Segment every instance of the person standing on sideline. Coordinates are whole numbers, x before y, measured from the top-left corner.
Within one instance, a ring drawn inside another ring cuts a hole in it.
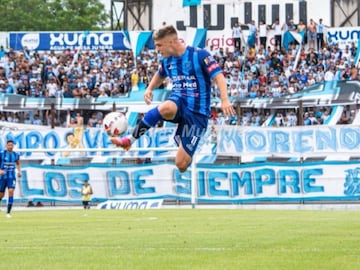
[[[4,196],[6,188],[8,189],[8,193],[7,210],[6,217],[11,218],[11,211],[13,203],[15,186],[16,186],[16,177],[21,177],[20,156],[18,153],[13,151],[14,143],[12,140],[7,140],[6,145],[6,149],[0,155],[0,176],[1,174],[0,183],[0,202]]]
[[[210,112],[211,82],[215,81],[220,92],[221,108],[225,116],[235,115],[235,110],[233,106],[229,101],[228,97],[226,80],[219,65],[209,52],[203,49],[187,46],[180,41],[176,30],[172,24],[159,29],[153,33],[153,37],[156,49],[163,57],[159,69],[152,79],[144,94],[144,99],[146,104],[150,104],[153,98],[153,90],[160,86],[166,76],[173,82],[172,91],[166,101],[146,113],[144,117],[138,124],[131,135],[123,138],[117,137],[113,137],[110,139],[113,144],[126,150],[130,149],[132,143],[141,136],[145,134],[147,130],[156,125],[158,121],[163,120],[172,122],[178,124],[175,136],[175,141],[179,147],[175,159],[175,164],[180,172],[185,172],[191,162],[201,137],[206,133]]]
[[[90,209],[91,194],[92,195],[93,193],[92,188],[89,184],[87,179],[86,181],[85,179],[84,184],[81,190],[82,198],[82,202],[84,209]]]
[[[234,51],[236,51],[240,52],[241,50],[241,28],[238,22],[235,22],[233,27],[232,28],[232,34],[234,45]]]

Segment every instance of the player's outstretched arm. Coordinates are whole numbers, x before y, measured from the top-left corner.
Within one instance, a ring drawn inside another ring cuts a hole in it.
[[[153,92],[152,94],[153,89],[155,89],[159,87],[163,81],[163,78],[157,73],[156,72],[149,84],[144,94],[144,99],[146,103],[146,104],[150,104],[153,98]]]
[[[214,77],[214,79],[217,84],[218,88],[220,92],[221,106],[221,108],[223,112],[226,117],[229,116],[234,115],[236,114],[235,110],[233,106],[229,100],[228,96],[227,87],[226,81],[224,76],[221,72]]]

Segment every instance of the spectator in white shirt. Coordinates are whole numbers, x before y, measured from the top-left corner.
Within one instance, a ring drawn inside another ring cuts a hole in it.
[[[46,95],[49,97],[56,97],[56,93],[58,88],[59,88],[56,82],[56,81],[55,77],[51,77],[47,83],[46,86],[46,93],[47,91]]]
[[[332,81],[334,78],[335,77],[334,68],[330,68],[325,72],[324,81]]]
[[[282,113],[278,112],[276,115],[275,120],[275,126],[278,127],[282,126],[284,125],[283,121],[283,117]]]
[[[237,84],[233,83],[230,85],[230,96],[232,97],[236,97],[240,94],[239,93],[238,89]]]
[[[238,91],[239,94],[237,95],[241,98],[248,98],[249,92],[247,85],[246,85],[243,83],[242,82]]]
[[[280,24],[279,19],[276,19],[271,28],[274,30],[275,48],[278,50],[280,50],[282,45],[282,33],[285,28],[285,24]]]
[[[241,33],[242,35],[241,27],[238,22],[235,22],[233,27],[232,28],[232,34],[234,46],[234,51],[240,51],[241,49]]]
[[[265,48],[266,48],[267,40],[267,36],[269,28],[269,26],[265,24],[266,23],[262,20],[260,20],[259,29],[258,29],[260,45],[261,45]]]

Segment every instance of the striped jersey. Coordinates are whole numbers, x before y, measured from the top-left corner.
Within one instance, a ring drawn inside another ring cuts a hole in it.
[[[184,99],[186,105],[190,111],[201,114],[206,116],[210,115],[211,83],[211,81],[217,74],[222,72],[221,68],[214,58],[205,50],[188,46],[182,55],[178,57],[172,56],[162,59],[158,72],[159,75],[164,78],[167,77],[171,79],[173,87],[172,90],[172,95],[177,95]]]
[[[5,150],[1,153],[0,157],[0,161],[1,169],[5,171],[5,173],[2,177],[4,178],[2,179],[12,180],[16,179],[16,163],[20,158],[19,154],[15,152],[9,152],[6,150]]]

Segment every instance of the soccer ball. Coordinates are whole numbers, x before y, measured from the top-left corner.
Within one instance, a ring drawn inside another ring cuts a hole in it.
[[[103,126],[106,133],[110,136],[119,136],[126,132],[126,131],[128,127],[128,121],[126,117],[123,113],[119,112],[113,112],[106,114],[103,120]]]

